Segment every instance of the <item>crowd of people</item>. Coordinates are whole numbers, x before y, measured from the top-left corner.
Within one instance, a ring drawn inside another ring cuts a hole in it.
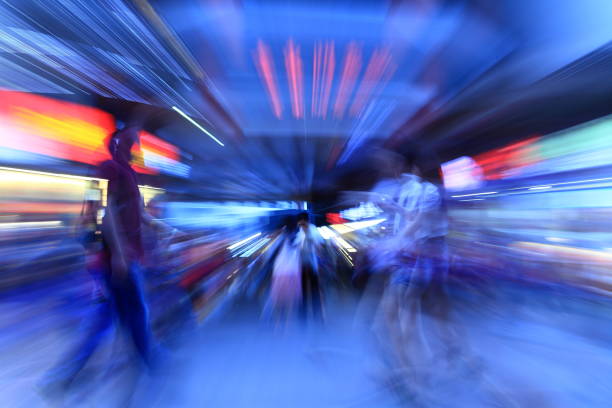
[[[448,275],[447,222],[443,191],[436,177],[438,168],[431,169],[431,162],[419,155],[401,155],[384,150],[382,167],[387,173],[370,191],[360,193],[359,197],[380,209],[382,221],[375,237],[362,240],[353,270],[352,284],[361,291],[365,303],[373,293],[377,300],[376,311],[371,322],[387,364],[387,378],[394,386],[406,390],[422,389],[432,371],[438,369],[441,361],[448,362],[466,354],[466,347],[449,317],[451,311],[447,283]],[[163,270],[163,261],[157,257],[160,238],[177,237],[177,230],[159,221],[156,200],[145,210],[135,174],[130,164],[132,144],[137,143],[138,126],[127,126],[110,137],[108,147],[113,159],[101,164],[99,177],[108,180],[107,204],[101,224],[97,218],[101,209],[99,201],[87,200],[77,228],[79,239],[87,252],[87,268],[97,284],[95,294],[96,312],[83,323],[79,342],[45,377],[42,388],[47,394],[62,395],[70,389],[84,366],[116,324],[124,329],[132,343],[138,365],[144,371],[152,369],[163,353],[155,337],[143,286],[144,271]],[[281,228],[268,234],[270,243],[261,254],[268,266],[269,273],[255,273],[244,292],[253,291],[252,286],[267,284],[261,316],[279,323],[295,319],[325,322],[324,289],[329,283],[337,262],[330,257],[329,245],[312,222],[308,211],[286,216]],[[208,243],[196,248],[207,260],[171,282],[183,291],[186,308],[164,305],[165,313],[159,324],[166,324],[181,315],[190,315],[211,299],[212,285],[217,293],[236,272],[232,272],[204,289],[200,281],[228,264],[230,258],[226,247]],[[252,268],[248,264],[234,262],[232,268]]]

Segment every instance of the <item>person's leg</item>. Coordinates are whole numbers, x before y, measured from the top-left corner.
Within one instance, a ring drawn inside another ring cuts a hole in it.
[[[319,319],[323,317],[322,312],[322,305],[321,296],[319,276],[313,269],[311,272],[310,282],[311,300],[313,315],[314,317]]]
[[[301,278],[301,293],[300,314],[303,320],[307,320],[308,316],[309,306],[309,294],[310,290],[309,273],[307,265],[302,265],[301,275],[300,280]]]
[[[150,365],[151,361],[151,332],[148,319],[148,309],[145,303],[144,296],[139,277],[137,267],[134,266],[130,271],[129,276],[122,282],[114,286],[115,295],[118,312],[123,323],[128,330],[136,350],[146,365]]]
[[[107,300],[98,304],[91,316],[84,321],[79,330],[85,334],[81,343],[76,347],[52,369],[46,374],[41,386],[47,391],[51,393],[55,391],[60,392],[67,390],[74,380],[97,349],[103,339],[109,334],[112,329],[113,314],[111,300]]]

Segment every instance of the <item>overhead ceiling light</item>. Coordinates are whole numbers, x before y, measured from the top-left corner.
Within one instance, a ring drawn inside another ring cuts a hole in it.
[[[198,123],[182,111],[177,107],[172,105],[172,109],[179,113],[182,116],[207,135],[211,138],[217,143],[222,146],[224,146],[224,144],[218,139]]]

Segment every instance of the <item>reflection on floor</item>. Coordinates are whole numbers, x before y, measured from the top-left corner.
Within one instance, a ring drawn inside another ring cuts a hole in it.
[[[133,383],[129,365],[116,356],[126,355],[124,341],[112,341],[99,352],[83,375],[77,390],[67,397],[63,406],[111,407],[124,405],[130,390],[136,390],[129,405],[139,407],[390,407],[413,406],[444,407],[607,407],[612,399],[612,331],[608,322],[610,306],[598,299],[564,291],[504,286],[485,293],[473,288],[454,292],[455,322],[465,327],[470,348],[478,358],[480,368],[470,371],[445,370],[418,396],[412,399],[398,396],[389,386],[364,308],[357,295],[342,291],[330,291],[326,299],[326,324],[293,322],[282,327],[259,320],[260,304],[253,301],[239,301],[193,331],[188,332],[166,352],[164,363],[151,375]],[[2,321],[0,385],[0,406],[11,407],[50,406],[37,394],[36,385],[42,372],[53,363],[70,344],[66,329],[74,329],[79,319],[88,317],[89,299],[83,295],[83,279],[78,275],[57,284],[2,297],[0,308]]]

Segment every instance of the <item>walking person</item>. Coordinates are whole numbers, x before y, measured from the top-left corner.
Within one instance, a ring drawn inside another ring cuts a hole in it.
[[[389,153],[386,162],[390,164],[392,177],[377,184],[371,193],[372,201],[385,212],[386,225],[389,235],[375,246],[374,255],[376,268],[386,270],[389,276],[382,303],[382,315],[383,335],[389,342],[393,375],[402,382],[411,384],[412,388],[419,388],[433,353],[432,346],[452,342],[448,329],[448,302],[444,291],[448,270],[446,236],[448,227],[444,206],[443,195],[438,184],[426,179],[425,174],[429,167],[436,167],[420,154],[414,154],[403,157]],[[435,315],[431,320],[437,328],[434,332],[424,330],[424,315]]]
[[[298,231],[296,225],[295,217],[287,216],[280,233],[277,238],[278,242],[279,250],[274,260],[272,271],[271,283],[269,299],[264,309],[264,316],[276,315],[277,322],[282,321],[286,323],[292,318],[300,305],[302,296],[301,281],[301,250],[299,240],[297,239]]]
[[[319,254],[323,241],[318,231],[309,221],[309,214],[306,212],[298,214],[298,232],[297,239],[301,254],[301,277],[302,299],[301,313],[303,318],[307,319],[311,311],[315,319],[322,318],[322,308],[320,279]]]
[[[102,247],[100,259],[101,276],[106,297],[102,302],[97,303],[91,317],[85,320],[81,328],[83,338],[79,346],[75,348],[54,368],[47,374],[43,383],[43,392],[52,396],[62,396],[70,387],[79,373],[103,341],[112,332],[114,320],[118,322],[127,332],[142,365],[149,368],[152,362],[151,331],[149,325],[148,311],[144,298],[140,265],[143,257],[143,248],[141,234],[141,224],[146,222],[159,228],[165,228],[145,213],[142,198],[140,194],[136,174],[130,164],[132,147],[138,140],[139,126],[129,126],[110,135],[108,146],[112,158],[101,165],[99,169],[99,177],[108,181],[107,190],[107,204],[102,224]]]

